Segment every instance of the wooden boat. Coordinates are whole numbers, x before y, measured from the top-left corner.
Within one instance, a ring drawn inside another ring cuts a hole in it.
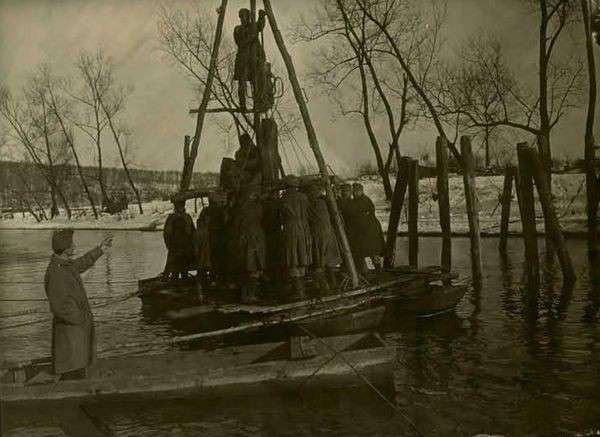
[[[315,335],[322,336],[338,335],[378,328],[384,314],[401,313],[419,317],[426,317],[454,310],[466,292],[468,285],[452,280],[454,276],[437,273],[399,274],[392,273],[385,277],[378,275],[379,283],[353,290],[291,303],[263,305],[248,305],[211,300],[198,304],[194,302],[195,296],[193,292],[182,292],[182,298],[175,297],[181,290],[159,290],[181,306],[168,306],[169,310],[163,313],[176,330],[193,332],[196,339],[215,335],[231,343],[246,342],[258,342],[276,339],[290,335],[298,335],[299,330],[305,329]],[[193,282],[190,278],[186,284],[193,288]],[[153,312],[157,304],[148,306]]]
[[[112,398],[143,395],[180,396],[187,394],[205,395],[228,393],[250,389],[255,393],[260,390],[282,388],[296,389],[304,383],[334,385],[357,381],[355,371],[371,378],[375,375],[388,375],[396,356],[396,348],[388,346],[376,334],[358,334],[343,336],[311,339],[293,338],[287,341],[245,346],[230,347],[208,351],[172,351],[159,355],[100,358],[87,379],[62,381],[50,374],[51,366],[48,362],[35,362],[2,370],[1,385],[2,401],[9,403],[27,401],[49,401],[90,398],[107,400]]]

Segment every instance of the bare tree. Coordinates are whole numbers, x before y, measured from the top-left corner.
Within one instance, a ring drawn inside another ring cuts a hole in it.
[[[459,65],[442,76],[445,85],[437,87],[440,91],[435,99],[440,112],[447,114],[459,114],[463,119],[463,126],[468,129],[488,129],[503,125],[534,135],[547,173],[550,179],[552,158],[550,146],[551,131],[571,108],[579,106],[582,65],[575,55],[560,58],[556,53],[556,44],[563,31],[573,20],[574,3],[569,0],[536,0],[540,15],[537,87],[537,92],[533,92],[510,69],[503,55],[501,43],[492,36],[479,37],[468,41],[462,52]]]
[[[399,139],[406,126],[417,118],[421,112],[413,90],[406,75],[397,71],[386,50],[386,43],[381,31],[368,20],[365,13],[352,0],[325,0],[320,10],[316,11],[314,23],[304,21],[295,27],[294,36],[297,41],[309,42],[319,40],[328,43],[320,51],[309,77],[317,84],[324,87],[343,115],[360,114],[365,126],[387,197],[391,197],[392,190],[388,174],[394,154],[400,155]],[[406,51],[410,63],[426,77],[433,58],[441,23],[440,9],[430,10],[433,27],[424,27],[425,11],[406,2],[403,9],[402,20],[396,21],[396,31],[405,42],[403,47]],[[372,117],[383,113],[387,120],[388,132],[386,141],[389,147],[385,160],[373,125]]]
[[[63,78],[55,76],[51,71],[49,65],[41,65],[39,78],[48,95],[48,103],[50,112],[57,120],[61,132],[73,155],[81,184],[92,209],[95,218],[98,218],[98,214],[94,200],[83,171],[75,143],[73,128],[71,121],[72,117],[72,101],[61,91],[67,87]]]
[[[50,112],[46,94],[37,75],[31,78],[25,90],[22,100],[15,99],[6,87],[0,88],[0,113],[8,125],[13,137],[23,146],[26,154],[47,182],[50,188],[51,206],[51,217],[57,216],[58,212],[56,197],[60,198],[69,219],[71,218],[71,209],[61,183],[61,176],[62,170],[70,161],[64,144],[56,134],[55,122]]]
[[[97,122],[95,133],[99,137],[104,126],[108,126],[118,150],[121,163],[131,188],[136,198],[140,214],[144,214],[140,194],[133,180],[127,159],[127,148],[128,140],[131,136],[131,132],[125,128],[118,119],[124,109],[126,101],[132,89],[116,85],[113,73],[114,67],[111,59],[105,56],[102,51],[98,51],[92,58],[83,54],[79,64],[80,71],[85,71],[84,75],[89,78],[86,83],[89,87],[90,92],[94,99],[94,105],[97,105],[97,110],[100,114],[96,114],[96,106],[94,108],[94,118]]]
[[[68,94],[81,106],[81,110],[76,113],[72,123],[93,142],[96,152],[96,156],[98,168],[98,173],[97,177],[100,188],[103,205],[107,204],[109,200],[107,192],[106,183],[103,171],[103,152],[101,144],[102,133],[108,122],[104,112],[101,107],[100,100],[102,97],[99,93],[103,92],[106,86],[103,82],[106,77],[104,56],[101,50],[94,53],[83,52],[79,55],[76,65],[81,83],[80,91]]]
[[[449,139],[444,126],[444,119],[437,109],[432,98],[428,93],[428,83],[419,76],[417,68],[411,64],[406,51],[402,46],[402,41],[397,31],[397,26],[404,20],[403,11],[411,1],[405,0],[355,0],[356,4],[365,15],[382,33],[387,43],[387,47],[383,51],[392,57],[400,66],[411,86],[422,102],[430,116],[440,136],[447,144],[457,161],[461,162],[460,154],[453,141]],[[430,53],[435,54],[436,49]]]

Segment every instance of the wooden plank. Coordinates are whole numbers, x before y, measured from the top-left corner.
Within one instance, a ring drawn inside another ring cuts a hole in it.
[[[479,221],[479,207],[476,193],[475,168],[475,164],[471,147],[471,141],[469,136],[462,136],[460,141],[461,145],[462,167],[467,213],[469,225],[469,232],[471,247],[471,263],[473,280],[475,284],[481,284],[482,275],[480,230]]]
[[[527,143],[518,143],[517,150],[519,168],[518,179],[518,200],[522,224],[522,230],[525,248],[525,271],[528,283],[531,290],[536,291],[539,287],[539,260],[536,223],[535,216],[535,203],[533,189],[533,181],[526,154]]]
[[[575,272],[572,261],[564,240],[559,220],[552,202],[552,197],[547,175],[545,173],[537,150],[529,146],[523,146],[522,150],[528,161],[528,166],[531,172],[536,185],[546,224],[546,232],[552,242],[553,247],[557,254],[561,268],[564,282],[569,283],[575,282],[576,278]]]
[[[436,141],[436,160],[437,176],[436,181],[438,198],[439,214],[439,218],[442,235],[442,242],[441,265],[442,270],[448,272],[451,270],[451,232],[450,209],[448,177],[448,149],[447,140],[443,137],[438,137]]]
[[[414,268],[418,268],[418,248],[419,244],[418,237],[418,219],[419,197],[419,189],[418,160],[411,160],[409,167],[408,186],[409,201],[408,208],[408,222],[409,244],[409,265]]]
[[[505,172],[502,196],[501,199],[501,218],[500,231],[499,250],[504,253],[506,252],[510,218],[510,213],[512,197],[512,190],[514,177],[516,170],[512,167],[507,167]]]
[[[344,263],[348,270],[353,287],[358,287],[359,283],[358,275],[356,269],[335,196],[332,190],[326,163],[322,154],[319,144],[302,91],[301,87],[296,74],[292,59],[286,47],[282,36],[276,21],[270,0],[264,0],[264,8],[275,40],[283,59],[297,104],[301,113],[307,134],[308,140],[318,165],[326,191],[328,204],[333,217],[335,231],[341,246]]]
[[[399,160],[395,186],[392,201],[390,215],[388,225],[384,258],[384,265],[387,269],[393,267],[395,256],[395,250],[397,238],[397,232],[408,183],[408,174],[410,158],[406,157],[400,157]]]

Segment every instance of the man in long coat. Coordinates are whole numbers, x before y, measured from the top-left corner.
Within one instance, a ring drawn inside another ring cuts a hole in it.
[[[194,223],[190,215],[185,212],[185,201],[177,200],[172,203],[174,203],[174,212],[168,216],[163,229],[163,236],[168,252],[164,274],[175,279],[180,276],[187,279],[189,270],[196,269],[195,255],[196,251],[196,239]]]
[[[45,275],[45,290],[53,317],[52,328],[52,357],[54,373],[60,375],[61,379],[80,379],[86,377],[87,368],[95,362],[96,350],[93,316],[90,307],[82,279],[80,274],[92,267],[97,259],[103,254],[103,249],[110,246],[113,236],[108,236],[96,247],[79,258],[74,258],[73,229],[63,229],[54,232],[52,239],[52,245],[53,253]]]
[[[236,245],[240,259],[243,276],[242,281],[242,301],[248,304],[258,302],[257,291],[257,284],[258,280],[266,266],[265,253],[265,236],[263,226],[263,211],[257,190],[252,187],[247,187],[240,195],[240,201],[235,213],[236,228],[238,232]]]
[[[316,279],[321,292],[326,292],[336,287],[336,278],[334,268],[341,263],[340,253],[336,236],[332,224],[328,206],[322,192],[322,188],[315,184],[310,186],[308,191],[309,197],[309,212],[308,217],[312,238],[313,267]],[[327,279],[324,277],[327,272]]]
[[[197,220],[196,226],[197,240],[197,255],[199,272],[205,275],[210,274],[212,281],[221,280],[223,275],[226,262],[225,214],[224,206],[226,194],[221,192],[211,192],[208,197],[209,199],[209,205],[203,208]]]
[[[285,260],[288,273],[292,280],[292,284],[294,291],[294,298],[300,299],[304,299],[304,279],[306,267],[312,263],[312,242],[308,220],[308,200],[305,194],[300,191],[300,180],[294,175],[288,176],[287,183],[288,187],[281,200],[282,231],[285,251]]]
[[[365,272],[367,270],[365,260],[366,257],[370,257],[374,265],[377,270],[381,269],[381,258],[384,248],[384,239],[381,225],[375,215],[375,206],[369,197],[364,194],[363,187],[360,183],[353,183],[352,216],[354,229],[361,231],[354,233],[352,248],[353,255],[359,271]]]

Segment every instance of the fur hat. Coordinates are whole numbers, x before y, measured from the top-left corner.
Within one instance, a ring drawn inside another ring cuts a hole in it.
[[[73,235],[74,231],[70,228],[54,230],[52,237],[52,248],[55,253],[61,253],[65,250],[71,247],[73,243]]]

